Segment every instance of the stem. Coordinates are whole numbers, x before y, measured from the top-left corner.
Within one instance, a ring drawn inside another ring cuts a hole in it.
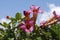
[[[14,34],[14,40],[16,40],[15,33]]]
[[[35,24],[37,17],[37,13],[34,13],[33,16],[34,24]]]

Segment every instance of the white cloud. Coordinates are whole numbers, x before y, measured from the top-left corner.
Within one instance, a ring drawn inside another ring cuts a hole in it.
[[[9,23],[11,21],[5,18],[1,18],[3,19],[0,19],[0,23],[4,24],[2,23],[4,22]]]
[[[10,23],[8,22],[12,22],[11,21],[5,18],[1,18],[3,19],[0,19],[0,23],[4,24],[3,23],[3,22]],[[0,25],[0,28],[6,29],[4,27]]]
[[[45,11],[42,15],[38,15],[38,16],[37,20],[38,18],[37,23],[39,26],[41,22],[46,21],[54,16],[53,13],[53,11],[56,11],[56,14],[59,15],[60,15],[60,6],[56,6],[55,4],[49,4],[48,6],[50,10],[48,11],[50,12]]]
[[[49,4],[50,12],[53,12],[55,10],[57,15],[60,15],[60,6],[56,6],[55,4]]]

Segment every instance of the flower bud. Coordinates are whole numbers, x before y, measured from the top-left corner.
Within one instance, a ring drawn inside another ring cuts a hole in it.
[[[24,11],[24,15],[26,16],[30,15],[30,12],[26,11]]]
[[[12,18],[10,16],[6,16],[7,20],[8,19]]]

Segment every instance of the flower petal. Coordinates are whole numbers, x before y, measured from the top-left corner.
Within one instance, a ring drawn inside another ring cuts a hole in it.
[[[33,22],[35,21],[31,20],[30,19],[29,24],[33,24],[32,25],[35,23]]]
[[[29,30],[31,33],[34,29],[34,26],[31,26]]]
[[[58,18],[58,21],[60,21],[60,15]]]
[[[25,16],[28,15],[30,15],[30,12],[25,10],[26,11],[23,11]]]
[[[32,10],[35,9],[35,5],[33,5],[29,8]]]
[[[45,24],[46,23],[48,22],[46,21],[42,21],[40,24],[41,26]]]
[[[43,10],[39,10],[39,13],[43,13]]]
[[[20,29],[24,30],[26,27],[25,25],[21,23],[20,25]]]
[[[40,7],[39,6],[35,6],[35,9],[39,9]]]
[[[57,16],[56,11],[53,12],[54,16],[58,19],[59,22],[60,20],[60,15],[58,15]]]
[[[27,29],[23,30],[27,33],[29,33],[29,29]]]
[[[30,25],[34,25],[34,21],[32,20],[25,20],[25,24]]]
[[[31,10],[28,10],[28,12],[33,13]]]
[[[56,11],[53,12],[53,13],[56,18],[57,16]]]
[[[41,7],[33,5],[29,8],[32,9],[37,9]]]

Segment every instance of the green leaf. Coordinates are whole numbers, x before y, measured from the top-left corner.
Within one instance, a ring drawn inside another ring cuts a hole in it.
[[[4,32],[4,31],[1,27],[0,29],[0,33],[1,31]]]
[[[1,26],[4,26],[2,25],[4,24],[0,23]]]
[[[14,18],[9,19],[12,21],[16,21],[16,19]]]
[[[1,26],[6,27],[9,25],[5,22],[2,23],[4,24],[0,23]]]
[[[8,28],[9,26],[10,25],[5,22],[3,22],[3,27]]]
[[[19,14],[17,11],[15,18],[17,19],[15,20],[20,20],[22,16],[20,12]]]

